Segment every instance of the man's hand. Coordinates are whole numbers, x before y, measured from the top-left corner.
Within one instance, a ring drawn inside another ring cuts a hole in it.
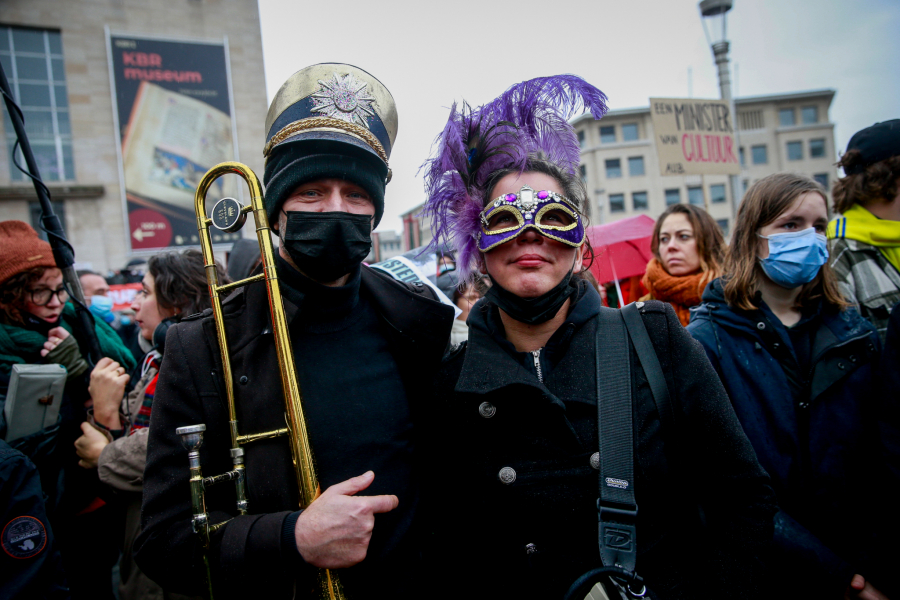
[[[306,562],[320,568],[345,568],[360,563],[366,556],[374,525],[374,514],[390,512],[398,506],[399,500],[395,495],[369,496],[353,496],[369,486],[374,479],[374,473],[370,471],[360,476],[335,484],[324,491],[298,518],[295,528],[295,539],[298,550]]]
[[[110,429],[122,429],[122,424],[119,415],[119,408],[123,398],[126,385],[130,378],[123,366],[108,357],[104,357],[99,360],[91,373],[88,390],[93,403],[95,420]]]
[[[889,600],[886,596],[865,579],[861,574],[855,574],[850,585],[845,592],[844,596],[845,600],[852,600],[856,599],[867,600]]]
[[[88,469],[97,467],[97,463],[100,455],[104,447],[109,443],[107,438],[99,431],[87,422],[81,424],[83,435],[75,441],[76,452],[80,459],[78,463],[82,467]]]

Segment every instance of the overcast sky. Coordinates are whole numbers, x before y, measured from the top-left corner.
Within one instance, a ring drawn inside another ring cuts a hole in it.
[[[693,98],[718,98],[719,91],[716,71],[695,0],[459,0],[441,3],[386,0],[338,0],[316,5],[295,0],[259,0],[268,99],[293,72],[317,62],[351,63],[372,73],[389,88],[398,106],[399,132],[390,161],[394,177],[387,189],[385,215],[379,230],[402,230],[399,215],[425,200],[418,168],[430,154],[432,141],[445,124],[451,102],[464,99],[474,106],[491,100],[512,84],[534,77],[564,73],[575,73],[606,92],[612,109],[648,106],[648,97],[688,97],[690,69]],[[829,115],[835,127],[838,156],[855,131],[879,121],[900,117],[900,0],[734,0],[734,8],[727,15],[734,94],[739,97],[830,88],[837,92]]]

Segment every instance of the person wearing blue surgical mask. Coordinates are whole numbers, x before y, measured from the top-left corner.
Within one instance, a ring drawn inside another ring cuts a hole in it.
[[[748,190],[740,206],[722,276],[709,284],[687,330],[702,345],[724,384],[736,412],[761,464],[771,476],[781,509],[775,518],[775,538],[768,564],[774,598],[895,598],[898,524],[889,507],[887,490],[897,489],[900,484],[887,468],[884,459],[892,460],[875,431],[895,431],[873,408],[873,375],[879,360],[880,344],[876,330],[840,294],[835,274],[829,265],[825,233],[828,221],[825,190],[815,181],[796,174],[775,174],[759,180]]]
[[[110,297],[103,295],[95,295],[90,297],[89,302],[89,309],[95,316],[101,319],[108,324],[110,324],[115,320],[115,316],[112,311],[113,306],[113,302]]]

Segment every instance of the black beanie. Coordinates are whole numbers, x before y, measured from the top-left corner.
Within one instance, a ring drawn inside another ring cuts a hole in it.
[[[282,204],[298,186],[314,180],[333,178],[348,181],[361,187],[370,195],[375,209],[373,229],[379,224],[384,212],[384,197],[388,167],[377,155],[366,149],[340,141],[328,139],[303,139],[281,143],[273,149],[267,160],[264,175],[266,211],[270,224],[276,224]]]

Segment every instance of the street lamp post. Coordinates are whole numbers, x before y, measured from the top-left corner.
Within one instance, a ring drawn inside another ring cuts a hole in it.
[[[605,208],[603,200],[603,196],[606,192],[605,188],[603,189],[595,189],[594,191],[597,198],[598,218],[599,224],[603,224],[605,221]]]
[[[729,102],[735,139],[738,146],[738,136],[737,117],[732,93],[728,54],[729,50],[729,43],[727,39],[726,17],[733,5],[733,0],[700,0],[699,7],[706,37],[713,53],[714,60],[718,69],[718,75],[720,90],[720,97]],[[729,176],[732,199],[733,217],[736,218],[738,208],[742,192],[739,188],[738,175]]]

